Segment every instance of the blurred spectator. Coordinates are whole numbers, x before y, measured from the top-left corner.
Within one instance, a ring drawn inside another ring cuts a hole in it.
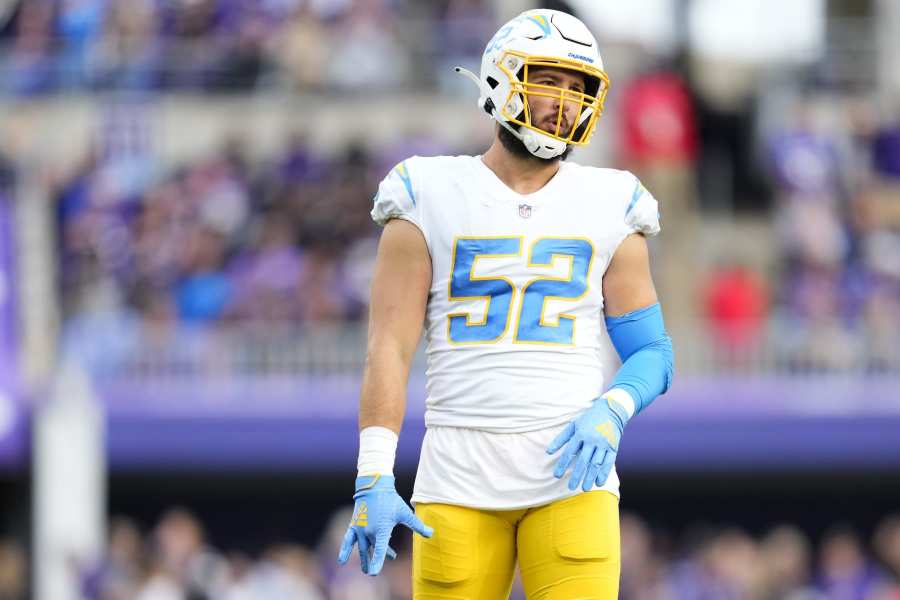
[[[885,568],[892,581],[886,586],[892,595],[886,596],[891,600],[895,600],[900,597],[900,515],[891,515],[882,520],[877,527],[874,535],[873,544],[877,557]]]
[[[136,525],[128,519],[119,517],[111,520],[109,527],[106,556],[96,565],[87,570],[82,577],[82,596],[87,600],[124,599],[133,597],[137,590],[137,583],[140,578],[143,559],[142,538]]]
[[[744,532],[737,529],[731,529],[723,532],[715,539],[709,551],[708,561],[715,578],[723,583],[731,595],[740,598],[759,596],[764,586],[764,572],[761,552],[758,543]]]
[[[900,182],[900,122],[887,123],[876,133],[873,143],[873,166],[876,174],[880,177],[891,180],[895,183]]]
[[[104,34],[95,41],[88,57],[89,80],[92,85],[104,89],[147,90],[159,88],[162,84],[163,76],[164,57],[162,41],[159,36],[160,18],[156,2],[149,0],[136,0],[132,2],[110,2],[106,17]]]
[[[170,4],[170,10],[167,15],[167,29],[170,39],[166,46],[166,64],[169,65],[166,80],[167,87],[179,90],[201,90],[210,83],[211,75],[217,67],[223,50],[222,46],[223,40],[215,35],[214,29],[218,12],[216,0],[201,0],[195,1],[179,0]]]
[[[330,25],[319,21],[309,5],[301,3],[286,23],[283,29],[270,46],[270,50],[273,55],[273,60],[280,64],[290,87],[316,91],[321,91],[324,84],[327,71],[330,40],[329,29]]]
[[[276,546],[267,551],[263,559],[254,571],[255,598],[302,598],[312,600],[326,600],[321,588],[323,584],[321,571],[314,555],[307,549],[301,546]]]
[[[107,4],[106,0],[60,0],[57,18],[57,30],[62,39],[60,44],[61,54],[59,58],[60,75],[67,88],[76,87],[85,81],[88,55],[96,40],[103,32],[105,13]]]
[[[740,590],[732,589],[729,583],[721,579],[721,574],[716,572],[712,561],[713,557],[712,553],[714,537],[710,538],[707,533],[707,537],[682,558],[673,562],[670,567],[665,584],[665,591],[662,597],[687,597],[699,600],[725,600],[740,598]]]
[[[693,192],[689,185],[692,178],[692,169],[697,157],[698,140],[692,102],[688,90],[677,73],[669,71],[653,71],[639,76],[627,83],[622,95],[620,160],[625,167],[638,173],[642,180],[648,179],[647,185],[658,189],[661,197],[668,199],[676,192],[680,195],[673,208],[679,211],[694,209]],[[670,176],[675,186],[652,182],[658,168],[673,170]]]
[[[623,513],[620,520],[621,550],[622,563],[620,585],[620,599],[625,600],[651,600],[665,597],[667,590],[665,583],[665,564],[654,547],[654,540],[646,524],[634,514]]]
[[[277,327],[298,317],[295,312],[303,268],[303,258],[295,243],[295,233],[290,218],[285,214],[273,211],[262,218],[257,235],[258,241],[244,254],[236,258],[231,269],[230,276],[235,293],[229,311],[233,317],[251,322],[267,322]]]
[[[767,308],[767,290],[760,276],[745,265],[732,264],[719,267],[712,272],[707,280],[705,292],[705,312],[712,329],[718,352],[724,352],[730,360],[738,359],[742,351],[751,350],[761,342]]]
[[[362,308],[352,303],[353,295],[347,288],[341,272],[341,267],[335,257],[335,253],[331,247],[325,246],[311,249],[307,254],[303,277],[300,284],[298,301],[301,321],[313,324],[337,321],[360,317]]]
[[[776,217],[787,257],[801,262],[825,266],[839,264],[847,255],[848,243],[841,221],[841,209],[845,192],[842,165],[836,140],[820,126],[817,120],[817,107],[806,101],[796,109],[795,121],[774,136],[769,147],[772,169],[778,192],[778,206]]]
[[[340,93],[364,92],[368,94],[375,92],[382,92],[395,88],[410,77],[410,57],[397,42],[398,38],[395,23],[387,12],[386,3],[381,1],[353,3],[351,10],[335,25],[334,34],[342,41],[332,50],[326,71],[326,80],[330,87]]]
[[[300,185],[321,181],[326,178],[329,173],[329,166],[324,159],[313,151],[307,136],[300,132],[293,132],[289,136],[275,173],[271,175],[272,179],[283,184]]]
[[[201,323],[215,321],[222,317],[231,299],[233,291],[231,283],[223,271],[225,256],[224,238],[217,232],[207,228],[197,227],[188,238],[188,245],[184,250],[182,272],[186,274],[175,290],[179,316],[186,322]]]
[[[760,556],[763,560],[765,572],[765,589],[762,597],[775,599],[796,600],[815,600],[822,597],[810,586],[811,570],[811,550],[809,541],[800,531],[789,525],[780,525],[771,530],[763,539],[760,546]]]
[[[4,58],[4,68],[5,76],[0,88],[9,94],[15,95],[28,96],[52,91],[56,85],[55,74],[53,33],[54,17],[54,6],[52,0],[36,0],[20,3],[15,23],[16,33],[10,49]]]
[[[474,72],[479,72],[481,59],[486,43],[494,33],[495,20],[490,3],[483,0],[450,0],[445,3],[434,22],[434,33],[430,37],[433,46],[430,50],[438,59],[434,74],[442,91],[462,97],[471,92],[471,84],[452,69],[457,66],[462,66]]]
[[[796,271],[786,291],[789,297],[783,316],[785,325],[778,327],[778,342],[787,347],[790,355],[789,363],[795,369],[802,371],[819,371],[823,372],[847,370],[857,365],[862,352],[861,343],[848,326],[841,313],[841,272],[833,268],[809,268]]]
[[[153,548],[151,576],[145,583],[141,593],[148,593],[147,590],[180,587],[188,591],[188,594],[201,597],[214,597],[224,591],[228,578],[228,569],[226,561],[213,549],[207,546],[202,527],[193,515],[182,509],[173,509],[163,516],[153,532]]]
[[[259,6],[255,3],[238,3],[231,6],[236,14],[226,21],[228,25],[222,33],[226,41],[222,43],[222,49],[209,87],[215,90],[236,91],[253,89],[259,83],[267,68],[266,55],[264,51],[264,43],[273,33],[270,26],[274,24],[268,17],[263,6]]]
[[[11,538],[0,539],[0,600],[14,600],[26,597],[26,583],[28,579],[27,562],[24,550],[19,543]]]
[[[829,599],[840,600],[868,600],[875,597],[876,592],[882,588],[885,583],[883,578],[865,556],[858,537],[852,530],[840,528],[830,532],[822,542],[820,553],[820,568],[817,586]]]
[[[670,595],[677,597],[713,598],[720,599],[753,597],[759,593],[762,581],[762,575],[759,551],[757,543],[742,532],[735,529],[717,533],[696,551],[692,560],[682,564],[681,568],[673,571],[673,576],[670,580]]]

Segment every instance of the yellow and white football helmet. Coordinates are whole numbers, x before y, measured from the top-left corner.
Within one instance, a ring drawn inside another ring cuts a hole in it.
[[[456,70],[466,75],[478,85],[480,93],[478,105],[521,141],[531,154],[546,159],[561,155],[569,145],[580,146],[588,143],[602,111],[609,84],[595,38],[580,20],[569,14],[552,10],[539,9],[526,11],[500,28],[487,45],[482,60],[480,78],[458,66]],[[529,83],[529,68],[550,67],[567,69],[584,74],[586,90],[582,93],[549,85]],[[554,134],[532,124],[528,101],[529,96],[551,97],[560,99],[560,109]],[[562,107],[565,102],[580,102],[579,117],[567,135],[561,135]]]

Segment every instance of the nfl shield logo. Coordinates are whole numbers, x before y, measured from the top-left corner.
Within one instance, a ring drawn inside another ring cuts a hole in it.
[[[530,218],[532,214],[532,206],[525,204],[520,204],[518,207],[518,213],[521,218]]]

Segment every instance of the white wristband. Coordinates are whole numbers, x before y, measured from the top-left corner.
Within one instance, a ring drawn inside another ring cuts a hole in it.
[[[609,401],[615,402],[626,410],[629,419],[634,415],[636,408],[634,400],[628,392],[620,388],[614,388],[601,395]]]
[[[377,426],[370,426],[361,430],[358,460],[358,476],[381,474],[382,475],[393,475],[393,470],[398,440],[398,435],[388,428]]]

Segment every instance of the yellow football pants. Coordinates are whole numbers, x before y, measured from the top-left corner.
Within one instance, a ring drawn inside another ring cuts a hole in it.
[[[618,499],[607,491],[592,491],[546,505],[528,509],[504,511],[482,510],[443,504],[417,504],[416,513],[425,523],[434,528],[434,534],[430,540],[415,534],[413,545],[413,600],[505,600],[509,597],[517,559],[528,600],[613,600],[617,599],[620,565]]]

